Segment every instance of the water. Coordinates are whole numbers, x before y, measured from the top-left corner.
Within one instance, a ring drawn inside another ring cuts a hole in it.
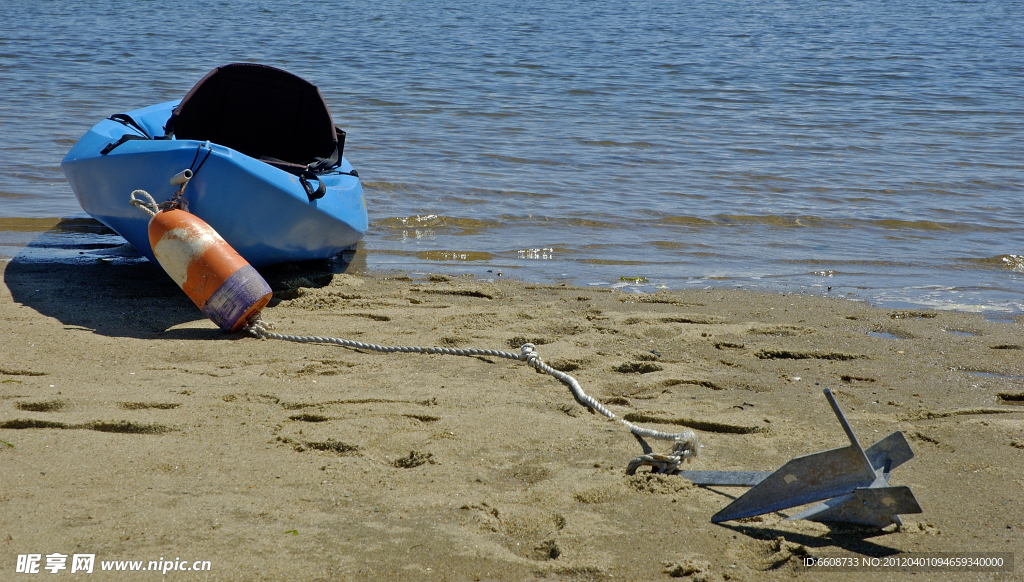
[[[15,255],[31,233],[20,220],[83,216],[61,173],[58,162],[78,138],[103,116],[181,97],[209,69],[228,62],[251,61],[283,67],[318,85],[348,139],[345,153],[364,181],[372,228],[361,246],[367,267],[624,287],[634,290],[723,286],[840,295],[889,306],[908,304],[1013,315],[1024,309],[1024,2],[663,2],[319,3],[285,0],[270,2],[29,2],[0,2],[0,251]]]

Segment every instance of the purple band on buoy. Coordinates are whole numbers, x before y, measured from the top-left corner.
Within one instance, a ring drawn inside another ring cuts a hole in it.
[[[245,265],[232,274],[209,298],[202,310],[213,322],[226,331],[231,331],[243,316],[270,294],[273,291],[252,265]]]

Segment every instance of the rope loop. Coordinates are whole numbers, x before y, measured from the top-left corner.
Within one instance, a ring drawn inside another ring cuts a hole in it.
[[[162,203],[157,204],[152,196],[144,190],[139,189],[133,191],[130,195],[129,204],[146,212],[150,217],[154,217],[157,213],[163,210],[180,209],[188,212],[188,201],[181,197],[181,189],[170,199]]]
[[[144,211],[151,217],[155,216],[160,209],[152,196],[144,190],[134,190],[130,195],[130,205],[134,206]]]

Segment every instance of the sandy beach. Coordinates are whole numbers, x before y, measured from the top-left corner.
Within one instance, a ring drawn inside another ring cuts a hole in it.
[[[263,316],[285,334],[332,336],[385,345],[513,349],[532,341],[545,362],[572,375],[615,414],[660,431],[696,430],[701,454],[686,469],[772,471],[793,457],[848,444],[821,390],[831,387],[863,445],[902,430],[917,456],[893,472],[892,485],[909,485],[924,511],[884,530],[783,519],[798,509],[714,525],[709,519],[744,490],[698,487],[678,476],[626,473],[626,464],[644,451],[624,427],[578,405],[565,385],[518,362],[500,358],[378,353],[225,334],[208,321],[161,270],[151,264],[61,264],[4,261],[0,311],[0,580],[15,580],[18,555],[96,554],[95,579],[154,579],[156,572],[100,572],[100,561],[211,562],[209,571],[167,572],[175,580],[699,580],[906,580],[907,572],[821,573],[802,567],[803,556],[892,557],[904,552],[1013,552],[1024,560],[1024,321],[995,321],[959,312],[878,309],[843,298],[709,290],[647,294],[507,280],[391,273],[334,273],[310,264],[265,272],[276,294]],[[1020,580],[1023,564],[1012,573],[917,573],[915,580]],[[668,452],[666,442],[649,441],[655,452]]]

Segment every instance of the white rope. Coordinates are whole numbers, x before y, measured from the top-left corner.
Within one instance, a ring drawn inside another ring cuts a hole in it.
[[[678,473],[680,464],[685,461],[688,461],[696,455],[689,455],[686,449],[686,443],[677,441],[671,454],[646,454],[636,457],[628,464],[626,474],[633,475],[640,466],[651,466],[651,473],[659,473],[672,475]]]
[[[146,212],[150,217],[154,217],[160,210],[180,209],[188,212],[188,201],[182,198],[183,186],[168,200],[158,205],[150,194],[144,190],[135,190],[131,193],[129,204]]]
[[[260,339],[274,339],[302,343],[315,343],[330,344],[385,353],[406,353],[439,354],[461,356],[488,356],[521,361],[534,368],[550,375],[567,385],[578,403],[624,425],[636,436],[674,442],[673,453],[669,455],[654,455],[661,460],[667,460],[674,468],[684,461],[688,461],[698,455],[699,448],[697,434],[688,430],[677,433],[667,433],[644,428],[618,417],[595,399],[585,393],[577,380],[571,376],[553,368],[542,361],[533,344],[527,343],[521,346],[520,353],[486,349],[401,346],[384,346],[332,337],[287,335],[269,331],[273,327],[258,315],[244,326],[243,330]],[[630,466],[635,471],[634,463],[651,464],[644,461],[651,455],[645,455],[631,461]]]
[[[134,206],[146,212],[151,217],[155,216],[160,209],[152,196],[144,190],[134,190],[130,196],[130,205]]]

